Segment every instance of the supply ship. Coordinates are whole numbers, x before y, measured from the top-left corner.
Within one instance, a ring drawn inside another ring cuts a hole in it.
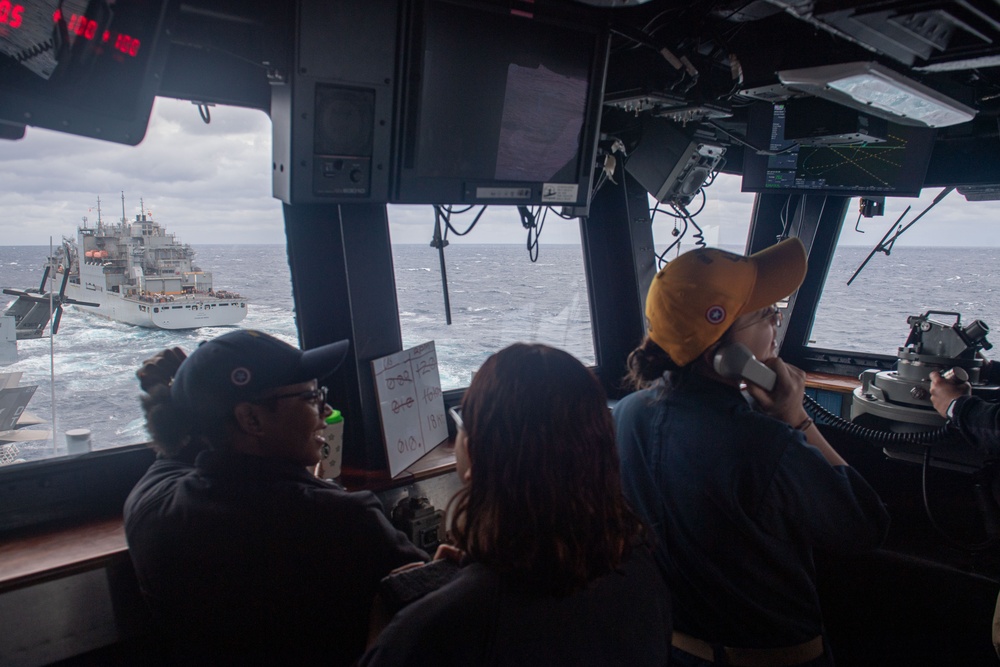
[[[214,289],[212,275],[194,264],[194,251],[189,245],[180,243],[158,223],[154,221],[143,205],[133,221],[124,216],[124,197],[120,222],[107,223],[102,219],[99,199],[97,226],[90,227],[85,216],[74,240],[64,237],[62,246],[49,261],[51,289],[59,290],[64,270],[70,273],[64,296],[79,301],[99,304],[95,306],[78,306],[103,317],[135,326],[166,329],[189,329],[203,327],[235,325],[247,316],[247,300],[237,293]]]

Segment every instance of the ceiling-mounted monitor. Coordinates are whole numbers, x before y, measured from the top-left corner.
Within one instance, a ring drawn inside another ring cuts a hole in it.
[[[550,205],[587,206],[595,157],[609,42],[606,32],[593,26],[571,25],[501,7],[443,0],[429,0],[414,2],[409,19],[403,63],[404,84],[392,200],[396,203]]]
[[[829,135],[816,145],[807,139],[793,140],[785,135],[797,106],[793,102],[774,104],[758,103],[751,108],[747,134],[747,147],[744,152],[742,191],[749,192],[804,194],[832,194],[848,196],[919,196],[932,154],[936,129],[887,123],[876,140],[857,140],[855,135],[841,144],[831,143]]]
[[[3,0],[0,4],[0,122],[16,125],[40,127],[132,145],[139,144],[145,133],[168,43],[164,28],[170,8],[177,5],[169,0],[29,0],[10,2]]]

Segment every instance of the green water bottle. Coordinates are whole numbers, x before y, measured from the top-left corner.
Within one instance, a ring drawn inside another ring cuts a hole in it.
[[[323,432],[325,443],[321,449],[321,457],[317,470],[317,476],[323,479],[335,479],[340,476],[342,459],[344,420],[340,410],[334,410],[325,420],[326,426]]]

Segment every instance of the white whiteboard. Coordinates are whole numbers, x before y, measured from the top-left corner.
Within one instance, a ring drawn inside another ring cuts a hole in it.
[[[434,342],[430,342],[372,361],[373,372],[380,409],[381,422],[390,475],[394,477],[446,439],[448,434],[436,352]]]

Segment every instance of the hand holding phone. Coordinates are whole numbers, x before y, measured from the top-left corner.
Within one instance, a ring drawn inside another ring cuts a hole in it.
[[[722,346],[716,353],[713,359],[713,367],[719,375],[732,379],[741,378],[748,382],[747,390],[762,411],[793,426],[802,422],[808,415],[802,405],[805,381],[805,375],[803,371],[787,364],[777,358],[770,362],[771,367],[758,360],[749,349],[738,342]]]
[[[732,343],[719,348],[714,357],[713,364],[715,371],[721,376],[732,379],[741,378],[762,388],[766,391],[772,391],[776,381],[776,376],[775,372],[759,361],[751,351],[744,345],[740,343]]]

